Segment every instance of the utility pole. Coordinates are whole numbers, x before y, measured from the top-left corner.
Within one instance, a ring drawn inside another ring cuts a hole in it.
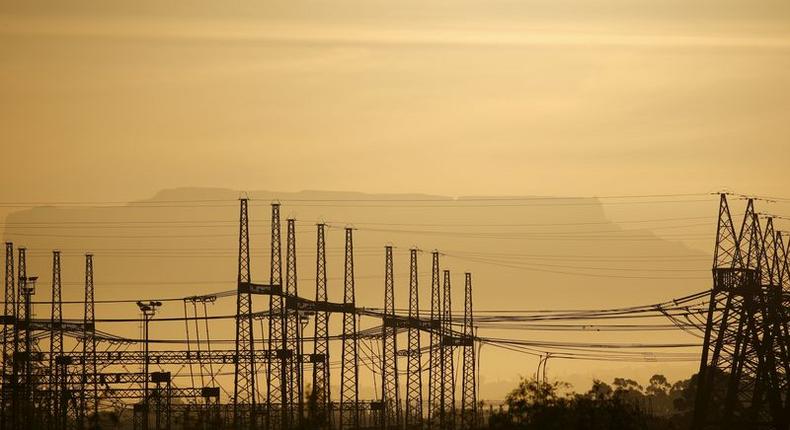
[[[143,401],[143,430],[147,430],[149,426],[150,396],[149,389],[150,372],[149,371],[149,321],[155,316],[156,310],[163,303],[156,301],[150,301],[146,303],[138,300],[137,305],[141,312],[143,321],[144,339],[144,349],[143,370],[144,378]],[[159,411],[157,410],[156,430],[159,430],[159,418],[158,420]]]

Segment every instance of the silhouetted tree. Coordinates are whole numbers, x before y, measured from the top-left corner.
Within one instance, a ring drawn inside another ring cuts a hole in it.
[[[696,389],[696,377],[671,383],[664,375],[656,374],[651,377],[646,388],[633,379],[625,378],[615,378],[611,385],[596,379],[589,390],[582,394],[570,392],[570,386],[562,382],[545,382],[532,379],[522,379],[516,388],[507,395],[504,407],[492,415],[489,426],[494,429],[552,430],[557,429],[602,430],[674,430],[688,427]]]

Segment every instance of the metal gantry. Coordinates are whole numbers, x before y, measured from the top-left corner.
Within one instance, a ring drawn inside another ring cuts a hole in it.
[[[465,332],[453,332],[449,303],[449,281],[440,291],[438,252],[433,252],[434,283],[431,319],[420,316],[418,282],[418,249],[409,250],[409,307],[407,315],[397,313],[394,247],[385,246],[384,308],[381,312],[356,306],[353,228],[345,228],[343,301],[329,301],[328,289],[325,223],[317,224],[315,300],[298,297],[296,219],[287,219],[285,274],[281,264],[279,203],[272,204],[270,280],[268,284],[254,283],[251,268],[249,200],[242,197],[239,208],[239,229],[234,348],[227,350],[212,348],[209,333],[210,316],[205,304],[217,301],[217,295],[183,297],[186,343],[184,349],[168,350],[149,348],[148,326],[159,321],[152,313],[161,302],[137,301],[143,316],[143,350],[127,349],[134,342],[96,330],[96,297],[93,254],[85,254],[84,294],[81,320],[64,320],[61,253],[53,250],[51,304],[47,320],[35,320],[32,299],[36,278],[27,274],[26,249],[20,248],[16,267],[13,243],[6,243],[6,263],[2,374],[2,429],[79,430],[113,428],[130,419],[135,430],[216,429],[249,430],[311,428],[333,429],[390,428],[424,429],[423,378],[427,373],[421,363],[424,354],[438,357],[441,366],[427,377],[430,386],[440,387],[442,423],[451,423],[455,385],[442,382],[453,379],[452,347],[473,339]],[[377,360],[382,380],[380,401],[360,400],[360,339],[381,343],[382,353],[367,358]],[[330,341],[340,340],[339,405],[335,409],[330,390]],[[175,374],[162,367],[188,369],[189,387],[177,386]],[[217,381],[223,369],[232,370],[233,388],[226,392]],[[330,315],[342,316],[342,335],[330,336]],[[360,331],[359,317],[379,319],[380,329]],[[254,321],[268,320],[268,336],[255,336]],[[269,296],[266,311],[255,311],[253,301],[256,295]],[[405,409],[401,404],[400,368],[406,364]],[[266,398],[260,397],[257,371],[265,368]],[[421,349],[421,337],[431,335],[431,348]],[[313,337],[305,337],[305,329],[312,316]],[[398,349],[400,335],[406,334],[406,349]],[[305,351],[305,345],[313,342],[312,351]],[[50,349],[41,350],[41,339]],[[201,333],[200,321],[205,321],[205,330]],[[469,395],[464,384],[464,400]]]

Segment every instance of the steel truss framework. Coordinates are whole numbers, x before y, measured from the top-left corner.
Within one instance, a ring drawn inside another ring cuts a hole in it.
[[[451,326],[449,272],[445,271],[444,289],[439,286],[439,253],[432,253],[433,282],[430,319],[419,316],[417,248],[409,251],[409,315],[396,315],[393,247],[385,246],[384,312],[357,307],[355,295],[353,229],[345,228],[344,301],[337,303],[328,301],[325,224],[317,224],[315,300],[298,296],[295,220],[287,219],[285,275],[283,280],[280,245],[280,204],[272,204],[270,280],[268,284],[254,283],[250,260],[249,200],[240,200],[234,349],[212,349],[207,318],[204,334],[199,333],[197,303],[211,304],[217,297],[199,296],[184,298],[186,322],[188,301],[193,305],[195,318],[194,338],[184,350],[153,350],[148,353],[122,348],[124,342],[96,331],[94,256],[86,253],[83,316],[80,322],[63,320],[60,252],[53,251],[50,320],[33,320],[24,248],[19,248],[16,262],[14,244],[6,243],[5,296],[3,346],[0,430],[45,429],[50,430],[113,428],[105,415],[111,412],[131,420],[135,428],[163,430],[178,429],[217,429],[364,428],[426,428],[431,422],[422,419],[432,414],[430,405],[423,405],[423,374],[428,373],[428,387],[443,387],[439,393],[442,428],[452,428],[455,390],[452,348],[474,343],[471,327],[471,281],[467,282],[464,332],[455,332]],[[360,338],[382,342],[384,353],[377,358],[382,374],[382,401],[359,399]],[[147,373],[137,371],[144,366],[180,366],[193,372],[196,363],[201,385],[176,386],[170,372],[162,371]],[[330,339],[341,339],[339,404],[330,401]],[[229,403],[221,404],[222,388],[215,378],[221,368],[233,369],[233,389],[225,392]],[[463,412],[476,394],[475,379],[463,377]],[[305,351],[303,325],[311,316],[314,322],[313,351]],[[381,321],[380,329],[360,331],[357,320],[363,316]],[[342,319],[342,335],[330,337],[329,320],[334,313]],[[406,365],[405,408],[401,403],[399,359]],[[256,296],[268,296],[268,311],[252,310]],[[421,360],[424,353],[442,364],[422,369]],[[468,360],[465,349],[463,369],[474,373],[474,359]],[[421,333],[431,337],[430,347],[422,349],[420,345]],[[407,331],[406,349],[398,349],[398,337]],[[64,336],[78,345],[70,350],[64,349]],[[39,339],[48,339],[46,351],[39,344]],[[253,322],[261,322],[261,332],[257,334]],[[268,321],[268,331],[264,337],[262,321]],[[265,381],[258,381],[262,368]],[[192,329],[186,323],[187,339]],[[313,388],[305,392],[308,380]],[[304,378],[310,368],[312,378]]]
[[[786,248],[780,233],[774,230],[772,218],[767,218],[764,224],[754,208],[754,200],[749,199],[739,230],[732,218],[726,194],[721,194],[720,199],[717,233],[713,265],[713,288],[710,295],[700,367],[696,380],[697,388],[692,429],[788,429],[790,424],[790,381],[790,356],[788,352],[788,316],[788,293],[790,289]]]

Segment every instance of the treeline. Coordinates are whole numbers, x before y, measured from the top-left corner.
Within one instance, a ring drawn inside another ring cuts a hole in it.
[[[507,395],[504,406],[489,417],[489,427],[494,429],[551,430],[555,429],[602,430],[622,429],[657,430],[688,429],[696,388],[696,376],[672,383],[658,373],[650,378],[648,385],[643,386],[633,379],[615,378],[610,384],[596,379],[588,391],[580,393],[573,392],[569,384],[557,381],[553,382],[539,381],[533,378],[521,380],[518,386]]]

